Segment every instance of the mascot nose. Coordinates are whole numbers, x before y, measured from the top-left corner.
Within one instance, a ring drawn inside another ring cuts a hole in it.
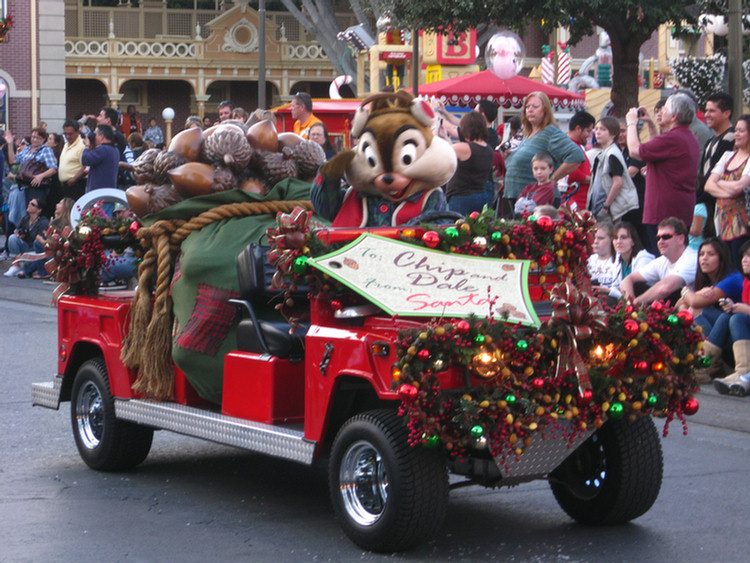
[[[394,180],[394,176],[390,174],[383,174],[381,177],[382,182],[386,184],[386,185],[390,185],[392,184]]]

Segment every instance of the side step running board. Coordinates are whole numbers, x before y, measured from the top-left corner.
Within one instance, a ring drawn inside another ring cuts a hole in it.
[[[219,414],[183,405],[136,399],[124,400],[115,398],[115,412],[117,418],[160,429],[169,430],[181,434],[207,440],[309,465],[313,463],[316,443],[305,439],[302,431],[278,427]]]

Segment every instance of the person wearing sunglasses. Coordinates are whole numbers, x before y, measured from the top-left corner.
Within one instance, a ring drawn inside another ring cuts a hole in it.
[[[674,304],[679,298],[681,289],[686,286],[691,287],[695,280],[697,265],[697,252],[688,246],[688,230],[684,222],[676,217],[668,217],[660,222],[657,226],[656,243],[661,256],[625,277],[619,285],[619,289],[626,298],[636,304],[646,304],[659,300],[668,300]],[[644,283],[649,287],[640,294],[636,288]]]
[[[49,219],[40,213],[42,212],[43,201],[36,197],[34,197],[29,200],[27,207],[27,213],[20,222],[14,233],[10,235],[8,242],[9,252],[12,259],[17,257],[18,255],[32,250],[34,243],[38,238],[44,241],[44,235],[49,225]],[[8,277],[18,276],[22,271],[22,264],[13,264],[9,270],[3,274]]]

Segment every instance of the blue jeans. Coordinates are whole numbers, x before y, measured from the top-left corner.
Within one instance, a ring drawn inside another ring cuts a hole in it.
[[[463,215],[467,215],[474,211],[481,211],[484,205],[488,204],[487,197],[487,192],[483,190],[484,191],[474,192],[464,195],[453,195],[448,201],[448,209],[459,213]]]
[[[33,275],[44,277],[48,276],[45,266],[46,258],[41,259],[26,263],[23,268],[23,272],[25,276],[29,277]],[[44,252],[44,245],[35,240],[33,246],[33,251],[39,253]]]
[[[15,256],[22,253],[29,251],[31,249],[30,245],[23,240],[14,233],[9,236],[8,241],[8,250],[10,256]]]
[[[703,334],[708,335],[710,334],[711,330],[719,317],[722,313],[722,311],[716,307],[712,306],[704,307],[701,314],[694,318],[694,322],[703,328]]]
[[[707,340],[713,344],[722,348],[729,346],[740,340],[750,340],[750,316],[743,314],[736,314],[722,313],[715,322]]]

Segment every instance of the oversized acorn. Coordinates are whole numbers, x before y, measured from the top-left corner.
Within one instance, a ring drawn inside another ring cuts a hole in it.
[[[278,136],[275,125],[269,120],[263,120],[251,126],[248,130],[247,135],[247,139],[251,146],[257,150],[272,152],[278,150]]]
[[[217,169],[208,164],[199,162],[188,162],[168,171],[168,175],[171,182],[181,196],[186,198],[196,196],[212,193],[212,187],[214,183],[214,179]]]
[[[161,151],[157,149],[148,149],[141,154],[135,161],[133,165],[133,175],[137,184],[143,184],[154,181],[154,161]]]
[[[189,162],[194,162],[199,160],[204,142],[204,135],[202,129],[195,127],[183,130],[173,137],[169,145],[168,149],[177,154]]]
[[[313,141],[303,140],[292,147],[293,157],[297,165],[297,175],[300,179],[307,180],[311,180],[315,175],[320,166],[326,161],[325,153],[321,145]]]
[[[204,147],[204,158],[214,166],[224,165],[230,168],[235,172],[239,172],[247,166],[252,156],[252,149],[240,127],[232,125],[223,125],[218,128],[205,140]]]
[[[175,152],[168,150],[166,151],[161,151],[154,160],[153,169],[153,183],[157,185],[162,185],[168,182],[167,172],[172,169],[185,163],[185,159]]]
[[[262,152],[260,156],[261,166],[267,185],[269,189],[279,182],[287,178],[297,176],[297,165],[293,157],[293,150],[288,147],[284,147],[282,151],[278,153],[274,152]]]

